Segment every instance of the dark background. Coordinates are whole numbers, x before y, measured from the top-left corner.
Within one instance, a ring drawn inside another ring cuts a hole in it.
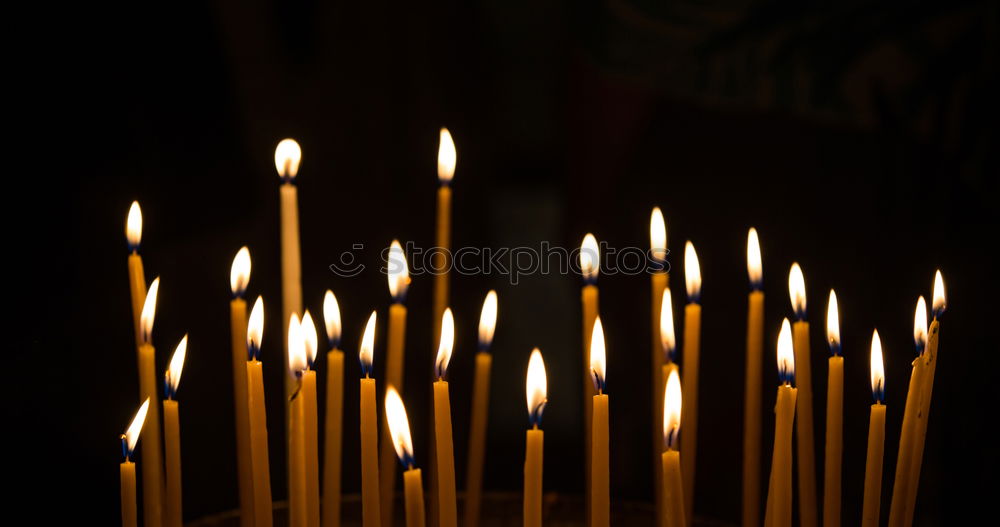
[[[448,125],[459,149],[454,189],[454,245],[482,247],[577,246],[587,230],[616,247],[647,247],[649,208],[659,204],[667,217],[676,313],[683,305],[682,243],[693,239],[702,262],[704,311],[696,511],[730,523],[739,521],[746,279],[745,238],[749,225],[760,230],[767,299],[765,409],[777,381],[772,354],[781,317],[791,315],[786,286],[788,266],[797,259],[805,270],[811,322],[820,490],[826,379],[824,328],[827,290],[836,288],[841,304],[845,361],[844,524],[859,519],[869,406],[868,351],[872,327],[879,328],[885,350],[888,415],[882,511],[888,513],[912,344],[913,305],[918,295],[930,297],[933,271],[942,268],[949,294],[916,517],[921,525],[977,519],[996,489],[993,302],[997,208],[998,4],[989,2],[841,3],[789,6],[778,3],[611,1],[601,2],[434,2],[395,7],[376,2],[213,2],[195,5],[89,6],[85,12],[58,10],[15,20],[37,30],[15,47],[11,81],[27,93],[8,101],[10,111],[27,114],[16,148],[8,226],[15,315],[4,390],[8,474],[19,498],[40,501],[39,514],[117,523],[119,436],[135,411],[137,387],[127,282],[124,219],[131,200],[140,200],[144,218],[142,253],[148,278],[163,277],[154,336],[161,372],[183,332],[191,335],[179,398],[182,408],[185,519],[236,507],[228,323],[228,275],[233,254],[246,243],[254,259],[248,296],[264,295],[267,307],[264,349],[275,498],[285,496],[282,430],[278,188],[272,157],[278,139],[295,136],[305,151],[299,178],[304,300],[317,315],[326,287],[337,293],[344,316],[344,347],[352,357],[368,312],[376,308],[384,322],[389,298],[377,255],[394,237],[428,247],[433,241],[437,129]],[[530,349],[542,347],[549,372],[545,489],[573,493],[581,491],[579,276],[526,276],[514,287],[503,275],[455,277],[451,286],[459,340],[450,370],[459,482],[462,486],[476,324],[482,299],[489,287],[500,293],[485,484],[489,490],[520,490],[525,416],[523,381]],[[649,500],[649,285],[646,276],[601,276],[601,311],[607,333],[612,422],[612,493],[615,500]],[[431,354],[431,279],[416,277],[410,289],[406,392],[418,462],[426,465]],[[356,363],[348,359],[345,400],[344,491],[358,491]],[[356,242],[369,271],[353,279],[337,278],[326,268]],[[769,466],[772,420],[765,412],[763,467]],[[377,338],[376,375],[382,377],[385,325]]]

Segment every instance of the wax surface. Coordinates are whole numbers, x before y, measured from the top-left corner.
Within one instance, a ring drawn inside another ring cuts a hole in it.
[[[918,356],[912,363],[911,376],[909,381],[898,450],[896,468],[890,508],[889,527],[900,527],[904,525],[910,484],[915,437],[917,433],[916,416],[919,411],[922,384],[925,373],[925,362]]]
[[[240,523],[242,527],[252,527],[254,515],[254,496],[249,439],[249,416],[247,402],[247,363],[248,359],[247,338],[247,318],[246,303],[243,298],[234,298],[230,303],[231,353],[232,357],[233,387],[238,490],[240,503]]]
[[[871,409],[867,453],[862,520],[862,527],[875,527],[879,526],[880,506],[880,497],[882,477],[885,418],[886,406],[881,404],[873,404]]]
[[[811,386],[811,368],[809,334],[809,324],[805,321],[796,321],[793,325],[795,379],[798,392],[796,410],[796,437],[799,501],[799,515],[801,527],[816,527],[818,521],[817,512],[813,407],[813,394]]]
[[[761,444],[763,343],[764,315],[764,294],[760,291],[752,291],[748,297],[748,307],[746,341],[745,388],[744,400],[742,506],[742,526],[747,527],[755,527],[760,523],[759,510],[761,475],[761,458],[763,454]]]
[[[766,527],[791,527],[792,520],[792,433],[796,412],[797,389],[787,385],[783,385],[778,387],[775,408],[775,432],[768,500],[765,521]]]
[[[407,309],[402,303],[393,303],[389,310],[389,317],[386,362],[386,383],[395,387],[399,393],[403,395],[403,376],[402,372],[405,352],[405,336]],[[388,428],[383,416],[379,461],[380,479],[381,518],[386,522],[391,523],[393,518],[394,488],[397,461],[393,445],[390,438]]]
[[[663,434],[662,430],[663,408],[663,385],[662,368],[664,360],[664,352],[660,336],[660,313],[662,302],[663,291],[667,284],[667,273],[656,272],[651,275],[651,338],[652,408],[652,460],[655,502],[657,507],[657,517],[662,526],[664,517],[663,500],[663,473],[660,461],[662,457]]]
[[[440,527],[455,527],[457,523],[457,510],[452,428],[449,389],[448,382],[439,380],[433,383],[435,440],[437,469],[438,475],[439,523]]]
[[[302,316],[301,263],[299,220],[297,194],[297,187],[289,182],[280,185],[280,223],[281,235],[280,240],[281,254],[282,292],[282,319],[283,337],[282,341],[284,352],[283,356],[287,357],[288,327],[288,322],[292,313]],[[285,376],[285,394],[290,397],[296,387],[289,376]]]
[[[318,419],[316,373],[313,369],[303,372],[301,397],[303,398],[303,434],[306,487],[307,525],[311,527],[319,527],[320,521],[319,463],[318,446]]]
[[[524,494],[523,503],[523,527],[542,527],[543,456],[544,434],[541,429],[531,429],[526,432],[526,443],[523,490]]]
[[[469,449],[466,482],[466,496],[463,520],[463,525],[467,527],[475,527],[479,524],[483,473],[483,467],[486,444],[486,436],[489,405],[490,377],[491,373],[492,355],[487,352],[477,352],[474,378],[472,408],[469,437]]]
[[[842,435],[843,381],[843,356],[833,356],[828,359],[828,387],[826,417],[826,437],[824,461],[824,478],[823,527],[838,527],[841,522],[841,481]]]
[[[146,291],[143,262],[139,253],[131,253],[128,258],[128,268],[130,292],[130,296],[134,326],[136,348],[138,349],[142,341],[140,325],[141,313],[145,301]]]
[[[452,191],[448,185],[441,185],[438,190],[437,197],[436,247],[440,249],[432,253],[432,268],[436,274],[434,278],[433,313],[433,343],[438,343],[440,339],[441,322],[444,311],[448,305],[449,295],[449,276],[451,261],[450,257],[451,235],[451,207]]]
[[[376,381],[371,378],[361,378],[360,383],[360,424],[361,470],[362,514],[364,527],[380,527],[381,523],[380,516],[378,465]]]
[[[701,305],[690,302],[685,308],[684,340],[681,361],[682,394],[684,423],[680,431],[681,468],[685,506],[685,518],[689,520],[694,516],[693,510],[697,448],[698,399],[700,347]]]
[[[594,324],[599,312],[599,299],[598,288],[594,285],[587,285],[582,288],[581,296],[583,319],[583,374],[584,428],[583,432],[585,448],[584,452],[585,472],[585,486],[584,490],[588,503],[590,498],[591,484],[591,472],[590,467],[592,445],[592,411],[593,397],[596,393],[590,373],[590,344]],[[589,502],[586,511],[589,519],[590,510]]]
[[[591,482],[591,527],[609,527],[610,523],[609,448],[609,399],[607,394],[600,394],[593,397],[592,443]]]
[[[939,321],[935,318],[932,322],[928,332],[928,342],[925,353],[921,357],[924,364],[924,371],[921,383],[920,406],[915,418],[915,433],[912,451],[910,477],[906,499],[905,518],[904,522],[906,526],[912,525],[915,506],[919,488],[919,481],[922,463],[930,406],[932,399],[933,385],[938,355],[939,338],[940,328]]]
[[[122,527],[137,527],[137,507],[136,484],[135,463],[127,461],[120,464],[120,490]]]
[[[248,389],[248,401],[251,465],[253,496],[253,526],[258,527],[269,527],[273,524],[272,497],[270,481],[269,456],[266,416],[266,409],[263,384],[262,365],[261,361],[249,361],[244,363]]]
[[[421,473],[420,469],[410,469],[404,472],[405,509],[406,515],[406,527],[424,527],[425,523],[425,512],[423,491]]]
[[[181,451],[179,421],[179,407],[177,401],[171,400],[163,400],[164,437],[166,472],[165,507],[164,526],[169,527],[181,527],[182,523],[181,464]]]
[[[288,404],[290,429],[289,440],[289,510],[290,526],[295,527],[304,527],[308,525],[308,515],[305,464],[305,446],[304,411],[303,397],[301,392]]]
[[[322,492],[322,521],[324,527],[340,527],[341,488],[343,388],[343,376],[344,356],[342,351],[334,349],[327,353],[327,369],[326,408],[324,434],[324,470]]]
[[[664,508],[663,522],[666,527],[684,527],[686,523],[684,507],[683,487],[681,473],[680,456],[677,450],[666,450],[661,455],[661,474],[664,484],[664,492],[663,496]]]
[[[142,468],[144,527],[158,527],[162,525],[163,517],[162,501],[164,492],[163,457],[159,392],[160,385],[155,370],[155,350],[152,345],[144,344],[139,347],[140,393],[140,400],[149,399],[148,413],[143,429],[142,438],[144,445],[139,448],[141,454]]]

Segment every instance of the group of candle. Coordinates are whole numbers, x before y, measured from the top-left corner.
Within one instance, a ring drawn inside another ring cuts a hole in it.
[[[283,316],[285,333],[289,518],[294,527],[339,526],[344,374],[339,303],[331,291],[324,293],[323,313],[328,344],[322,494],[320,488],[316,363],[319,347],[314,319],[302,306],[296,177],[302,154],[297,142],[286,138],[275,150],[275,164],[283,183],[280,188]],[[692,521],[696,458],[701,273],[693,243],[685,244],[684,269],[688,302],[685,309],[681,368],[677,363],[671,291],[668,284],[666,226],[660,209],[654,207],[650,222],[651,254],[657,268],[651,273],[652,303],[653,460],[657,518],[661,527],[686,527]],[[137,202],[133,202],[127,217],[128,267],[142,405],[122,438],[121,505],[123,526],[137,526],[136,469],[131,457],[148,416],[142,455],[144,525],[181,526],[181,498],[179,408],[176,395],[187,348],[187,334],[181,339],[165,373],[161,431],[152,332],[159,278],[147,289],[139,249],[143,219]],[[421,470],[416,466],[402,391],[409,276],[405,252],[394,239],[388,253],[389,314],[381,443],[373,371],[376,312],[371,313],[359,344],[360,440],[362,516],[365,527],[392,525],[396,456],[404,468],[405,517],[408,527],[423,527],[426,515]],[[811,372],[804,275],[796,262],[789,273],[789,292],[796,321],[783,320],[777,344],[778,387],[775,405],[775,433],[764,520],[767,527],[792,525],[792,466],[797,466],[800,524],[818,526],[813,440]],[[271,526],[273,517],[261,353],[264,309],[259,295],[248,317],[245,295],[252,267],[248,248],[239,249],[231,267],[231,338],[237,463],[241,526]],[[435,339],[439,345],[433,365],[432,442],[430,472],[431,524],[443,527],[458,525],[451,411],[447,372],[454,346],[454,319],[448,304],[447,250],[450,244],[450,188],[457,157],[449,132],[442,128],[438,160],[439,182],[436,253],[434,299]],[[609,396],[606,392],[606,347],[598,300],[599,251],[596,237],[587,233],[581,247],[583,345],[587,518],[592,527],[610,526]],[[918,299],[913,332],[917,348],[906,401],[890,516],[891,527],[912,524],[936,362],[940,315],[945,310],[944,282],[937,271],[933,292],[933,320],[928,332],[925,300]],[[743,525],[759,525],[763,340],[762,263],[757,231],[749,229],[746,257],[751,288],[748,299],[743,467]],[[493,338],[497,315],[497,294],[490,290],[482,306],[473,392],[463,525],[475,526],[479,521]],[[843,375],[837,298],[831,289],[827,317],[829,349],[823,511],[824,526],[840,525]],[[529,419],[524,459],[523,520],[526,527],[542,525],[542,476],[544,435],[539,426],[547,399],[546,371],[540,350],[530,354],[526,378],[526,396]],[[885,423],[884,375],[881,342],[876,329],[871,346],[871,407],[862,525],[878,525]],[[792,435],[797,441],[797,462],[792,459]]]

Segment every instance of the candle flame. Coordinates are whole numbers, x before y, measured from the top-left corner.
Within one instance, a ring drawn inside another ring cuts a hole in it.
[[[871,348],[871,382],[873,397],[877,403],[884,404],[885,385],[883,355],[880,337],[876,328],[873,333]]]
[[[749,279],[754,290],[760,290],[762,283],[762,260],[758,234],[755,228],[751,227],[748,232],[747,245],[747,263]]]
[[[141,241],[142,229],[142,216],[140,207],[138,201],[133,201],[130,207],[127,215],[126,232],[126,236],[129,248],[133,251],[138,250]]]
[[[166,395],[168,399],[173,397],[176,393],[179,385],[187,350],[188,335],[186,333],[177,346],[169,362],[168,370],[165,375],[166,387]]]
[[[282,179],[294,179],[298,172],[302,154],[299,144],[293,139],[288,138],[279,142],[275,150],[274,159],[277,172]]]
[[[587,233],[582,241],[580,255],[580,265],[581,271],[586,282],[591,283],[595,282],[599,273],[599,247],[596,239],[593,234]]]
[[[414,464],[412,440],[406,410],[400,395],[394,387],[390,385],[387,389],[385,400],[385,410],[390,436],[400,462],[409,469]]]
[[[149,403],[149,398],[146,398],[137,411],[134,417],[130,423],[124,435],[124,441],[126,449],[125,456],[128,460],[134,451],[136,445],[147,414]]]
[[[653,207],[650,219],[650,232],[651,252],[654,259],[658,262],[662,263],[666,257],[666,251],[667,237],[665,221],[662,213],[659,207]]]
[[[922,294],[918,299],[916,306],[914,318],[914,340],[918,355],[922,353],[927,343],[927,331],[928,331],[926,302]]]
[[[780,382],[789,386],[794,381],[795,363],[793,341],[790,322],[786,316],[783,320],[778,339],[777,352],[777,360]]]
[[[789,275],[789,292],[793,309],[798,320],[803,320],[806,315],[806,292],[803,273],[799,264],[796,262],[792,264]]]
[[[160,278],[156,277],[148,289],[141,313],[140,318],[140,330],[143,344],[150,344],[155,316],[155,310]]]
[[[448,184],[452,179],[455,172],[457,160],[457,152],[451,134],[447,128],[441,127],[440,134],[438,156],[438,173],[439,181],[443,184]]]
[[[408,266],[405,253],[402,248],[398,240],[394,239],[390,245],[387,263],[388,265],[387,270],[389,290],[394,302],[402,302],[405,298],[410,280]]]
[[[441,380],[445,377],[452,354],[454,345],[454,320],[452,312],[450,308],[446,308],[442,316],[440,339],[439,345],[435,361],[435,372],[437,379]]]
[[[372,369],[374,354],[374,341],[377,316],[376,311],[373,310],[366,324],[363,334],[359,349],[359,361],[361,365],[362,371],[367,378],[372,373]]]
[[[323,310],[326,332],[331,348],[335,349],[339,346],[341,338],[341,315],[338,301],[332,291],[328,290],[324,294]]]
[[[250,313],[247,331],[248,360],[258,360],[262,342],[262,335],[264,319],[264,309],[262,296],[258,296]]]
[[[307,361],[305,345],[303,333],[299,317],[296,313],[292,313],[290,317],[288,331],[288,366],[289,372],[293,377],[298,378],[307,367]]]
[[[936,270],[933,288],[932,306],[934,318],[938,318],[946,309],[946,301],[945,288],[940,270]]]
[[[675,368],[670,370],[665,387],[663,405],[663,432],[664,446],[667,450],[676,448],[676,444],[679,436],[679,429],[681,424],[682,402],[682,393],[678,370]]]
[[[526,396],[530,422],[536,427],[540,424],[543,411],[547,401],[547,380],[545,367],[542,355],[538,348],[534,348],[530,357],[527,371],[526,382]]]
[[[485,351],[490,348],[494,335],[498,310],[497,300],[498,301],[496,290],[490,290],[486,296],[483,303],[479,324],[479,333],[478,340],[480,349]]]
[[[301,329],[303,338],[303,342],[306,355],[307,367],[310,368],[314,364],[318,354],[318,336],[314,321],[309,311],[305,309],[301,322]]]
[[[690,241],[687,241],[685,247],[685,277],[687,293],[689,302],[694,303],[698,303],[700,295],[702,280],[700,271],[700,267],[697,255],[693,245]]]
[[[232,262],[230,277],[231,291],[235,296],[242,297],[244,294],[250,278],[251,268],[251,262],[249,250],[245,245],[239,249]]]
[[[663,292],[660,313],[660,338],[665,360],[668,362],[672,361],[676,347],[676,341],[672,309],[672,296],[670,288],[666,287]]]
[[[595,320],[592,331],[590,349],[590,367],[592,380],[595,388],[599,393],[603,392],[606,387],[606,346],[603,325],[599,316]]]
[[[841,347],[840,334],[839,311],[837,298],[835,292],[831,289],[828,302],[827,325],[827,337],[832,355],[839,355]]]

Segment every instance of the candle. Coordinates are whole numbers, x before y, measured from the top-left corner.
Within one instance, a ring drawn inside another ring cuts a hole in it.
[[[137,201],[133,201],[128,211],[126,225],[126,237],[129,249],[128,264],[130,294],[136,345],[138,349],[142,341],[140,327],[140,317],[146,294],[143,262],[138,252],[141,241],[142,227],[142,216],[140,207]]]
[[[914,318],[914,340],[917,356],[912,362],[911,377],[909,382],[903,416],[892,496],[890,507],[889,526],[900,527],[905,525],[906,509],[910,488],[913,454],[916,432],[916,417],[919,411],[922,383],[926,370],[923,356],[927,341],[927,314],[925,298],[921,295],[917,301]]]
[[[309,521],[306,483],[305,432],[305,408],[303,390],[303,381],[307,366],[306,349],[301,325],[297,315],[293,312],[289,319],[288,336],[288,363],[289,373],[295,380],[297,388],[292,395],[288,405],[289,419],[288,471],[289,475],[289,524],[294,527],[306,527]]]
[[[433,255],[432,269],[435,273],[433,304],[434,342],[439,341],[441,328],[440,322],[449,299],[450,244],[451,234],[451,191],[450,184],[455,173],[457,154],[451,134],[447,128],[441,128],[440,133],[437,166],[439,185],[437,200],[436,245]]]
[[[828,361],[828,387],[826,417],[826,436],[824,466],[824,496],[823,507],[824,527],[835,527],[840,525],[841,501],[842,422],[843,392],[843,358],[840,354],[840,336],[838,303],[835,292],[831,289],[829,298],[827,318],[827,335],[831,356]]]
[[[764,294],[762,290],[762,267],[760,246],[756,229],[751,227],[748,232],[747,245],[747,266],[751,290],[748,296],[744,409],[742,512],[742,526],[753,527],[759,524],[760,479],[762,399],[763,334],[764,318]]]
[[[163,408],[164,414],[164,434],[166,473],[165,511],[164,524],[168,527],[180,527],[182,523],[181,462],[181,452],[179,422],[179,404],[173,398],[177,391],[185,358],[188,338],[186,333],[175,350],[165,375]]]
[[[593,388],[589,366],[590,354],[590,340],[594,323],[599,313],[599,300],[596,282],[599,272],[599,247],[596,239],[593,234],[587,233],[583,239],[580,252],[580,268],[585,284],[581,293],[583,321],[583,389],[584,407],[585,481],[585,495],[589,501],[591,489],[591,472],[590,467],[592,443],[592,413],[593,397],[596,393]],[[589,506],[586,510],[589,516],[590,511]]]
[[[303,398],[304,453],[305,463],[307,509],[308,526],[313,527],[319,527],[320,519],[319,472],[318,437],[318,417],[316,375],[314,368],[315,360],[318,353],[318,337],[314,322],[309,311],[305,309],[301,325],[306,353],[307,367],[302,376],[301,394]]]
[[[294,183],[300,165],[302,154],[299,144],[293,139],[288,138],[279,142],[275,150],[274,157],[277,172],[281,180],[280,193],[280,231],[282,287],[282,320],[289,320],[291,314],[301,315],[302,311],[301,270],[297,189]],[[291,395],[293,388],[297,388],[290,377],[286,377],[285,384],[286,395]],[[286,344],[288,336],[286,332],[285,338]]]
[[[795,379],[796,358],[794,354],[791,326],[785,317],[778,337],[777,360],[780,385],[777,390],[775,413],[775,431],[770,481],[765,522],[766,527],[792,527],[792,427],[796,411],[797,389],[791,386]]]
[[[884,402],[884,371],[881,344],[877,329],[873,334],[871,350],[871,382],[873,397],[875,401],[871,407],[864,488],[864,493],[862,527],[875,527],[879,526],[880,498],[882,476],[885,418],[886,408]]]
[[[258,296],[250,314],[247,330],[247,353],[245,368],[245,374],[248,391],[248,410],[249,440],[251,459],[251,473],[253,496],[253,526],[258,527],[270,527],[273,521],[272,498],[270,482],[269,453],[266,419],[266,410],[263,385],[262,364],[260,360],[260,354],[262,339],[264,309],[262,297]]]
[[[610,527],[609,446],[609,397],[604,392],[606,385],[606,353],[603,327],[599,315],[594,324],[591,340],[590,366],[594,388],[597,393],[593,397],[591,472],[591,527]]]
[[[360,426],[362,515],[363,527],[381,527],[378,476],[379,471],[377,454],[378,450],[377,423],[376,382],[371,376],[374,352],[374,337],[376,326],[376,312],[372,311],[364,331],[359,350],[359,360],[364,377],[360,379]]]
[[[330,350],[327,354],[327,372],[324,456],[324,463],[322,509],[322,519],[324,527],[336,527],[340,525],[341,487],[342,420],[343,398],[343,378],[344,356],[339,347],[341,335],[341,320],[338,302],[332,292],[327,290],[324,297],[323,310],[325,323]]]
[[[523,527],[541,527],[542,523],[543,462],[544,442],[544,432],[539,428],[544,408],[547,402],[547,382],[544,362],[540,350],[536,348],[532,351],[529,361],[526,378],[526,395],[530,426],[526,434],[523,494]]]
[[[701,313],[700,299],[701,287],[701,278],[699,262],[693,245],[689,240],[685,247],[685,279],[688,298],[688,303],[685,309],[685,317],[683,359],[683,398],[685,402],[686,424],[681,433],[681,443],[683,447],[681,458],[681,470],[684,484],[685,516],[688,520],[694,518],[693,507],[697,441],[698,393]]]
[[[246,304],[244,297],[251,270],[251,261],[248,248],[244,246],[237,253],[231,266],[230,283],[233,297],[230,303],[231,348],[233,381],[238,490],[240,502],[240,524],[244,527],[253,526],[254,499],[250,450],[249,417],[247,402],[247,321]]]
[[[668,285],[668,273],[666,269],[666,227],[660,207],[653,207],[650,219],[651,292],[652,378],[653,401],[652,437],[654,492],[657,509],[657,518],[664,518],[662,471],[657,463],[661,456],[662,444],[662,399],[658,396],[665,379],[662,375],[664,361],[660,335],[660,323],[663,291]]]
[[[676,342],[672,310],[672,295],[669,287],[665,287],[661,293],[660,307],[658,325],[659,329],[661,361],[659,380],[665,390],[665,383],[671,372],[677,370],[674,358],[676,347]],[[657,457],[654,463],[654,467],[656,474],[654,489],[656,493],[657,515],[661,527],[665,521],[666,513],[664,499],[662,460],[663,455],[663,428],[664,410],[662,398],[656,397],[657,401],[654,406],[658,410],[659,414],[655,421],[659,426],[657,433],[656,453]],[[660,391],[658,387],[655,391]]]
[[[395,386],[399,390],[403,390],[403,371],[405,344],[405,336],[407,309],[404,303],[410,280],[406,256],[398,240],[393,240],[390,246],[387,262],[388,285],[393,302],[389,309],[388,342],[387,346],[386,379],[387,385]],[[383,423],[382,439],[379,458],[380,480],[381,518],[390,523],[393,517],[394,485],[396,465],[393,461],[393,449],[389,434],[387,423]]]
[[[420,469],[415,467],[415,463],[409,425],[404,405],[399,394],[391,384],[387,389],[385,400],[385,410],[390,436],[399,460],[406,469],[404,476],[406,527],[423,527],[425,523],[425,516],[422,483]]]
[[[682,527],[686,525],[686,518],[684,508],[683,487],[681,473],[680,457],[677,449],[678,433],[680,427],[682,403],[683,398],[680,380],[677,370],[673,369],[669,373],[665,387],[662,404],[664,412],[661,418],[663,423],[662,435],[661,476],[664,483],[663,501],[664,505],[662,523],[667,527]]]
[[[132,455],[145,420],[149,403],[148,397],[138,410],[126,431],[121,437],[124,460],[120,465],[120,486],[122,527],[137,527],[137,506],[136,485],[135,464],[131,460]]]
[[[443,315],[441,327],[441,337],[434,367],[436,380],[433,384],[434,426],[434,437],[437,467],[437,487],[439,503],[439,526],[444,527],[455,527],[457,523],[457,505],[455,493],[455,474],[449,388],[448,382],[444,380],[453,350],[454,342],[454,321],[451,309],[446,307]]]
[[[809,331],[809,325],[806,319],[806,292],[803,273],[798,263],[793,263],[789,276],[789,290],[791,301],[796,317],[796,321],[793,326],[794,340],[794,350],[797,374],[796,383],[798,391],[796,409],[797,414],[796,425],[796,439],[798,459],[799,514],[801,527],[815,527],[817,523],[816,487],[812,401]]]
[[[483,468],[486,439],[487,420],[489,405],[490,376],[492,360],[490,349],[494,334],[497,316],[497,293],[491,289],[484,300],[479,323],[478,351],[476,357],[475,372],[473,386],[472,412],[470,425],[466,485],[466,495],[463,526],[476,527],[479,521],[481,501]]]
[[[160,408],[155,367],[155,349],[151,341],[159,282],[159,276],[150,285],[141,313],[140,322],[141,343],[138,350],[139,356],[140,385],[141,399],[150,399],[149,417],[150,425],[147,429],[145,445],[143,449],[143,472],[142,470],[144,526],[157,527],[162,524],[163,514],[162,503],[164,482],[163,478],[162,439],[160,425]]]

